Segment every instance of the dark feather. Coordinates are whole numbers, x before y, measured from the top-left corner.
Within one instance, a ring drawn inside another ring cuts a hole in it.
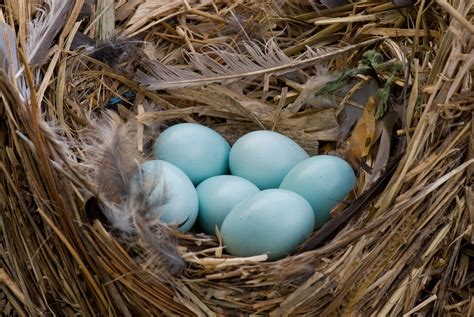
[[[81,48],[85,48],[87,52],[92,50],[95,48],[96,41],[83,33],[78,31],[75,35],[71,44],[71,48],[72,50],[76,50]]]
[[[107,225],[109,225],[108,219],[106,218],[98,199],[94,196],[91,196],[86,202],[84,206],[85,211],[88,219],[92,222],[95,220],[98,220],[103,223]]]
[[[137,57],[139,45],[143,43],[143,41],[135,39],[118,38],[110,41],[99,42],[80,32],[77,32],[73,40],[71,47],[74,49],[84,48],[86,54],[93,58],[110,66],[116,66],[122,63],[133,59]]]

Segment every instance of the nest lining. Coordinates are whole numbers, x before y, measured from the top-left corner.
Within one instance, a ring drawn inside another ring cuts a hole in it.
[[[306,3],[223,3],[173,2],[162,8],[144,2],[138,6],[131,1],[106,7],[106,15],[86,16],[83,26],[73,26],[81,6],[72,5],[59,34],[50,40],[59,45],[46,50],[47,57],[32,65],[20,30],[12,47],[18,47],[18,62],[25,67],[23,81],[13,80],[10,72],[1,75],[3,129],[1,158],[2,258],[0,304],[5,312],[32,315],[51,312],[69,314],[147,315],[157,313],[187,315],[216,315],[240,313],[291,315],[371,314],[396,315],[417,313],[460,316],[472,313],[472,212],[473,131],[472,124],[472,42],[465,21],[472,21],[472,8],[462,2],[438,1],[438,6],[421,4],[400,8],[390,3],[368,2],[315,11]],[[103,198],[90,172],[88,152],[82,138],[84,130],[96,127],[98,118],[111,109],[119,114],[118,126],[133,122],[133,149],[146,154],[151,139],[165,126],[178,122],[200,122],[222,133],[231,142],[248,131],[273,128],[295,139],[311,153],[335,153],[349,157],[359,171],[356,199],[343,211],[344,205],[334,211],[337,221],[313,235],[314,249],[273,262],[265,262],[265,255],[244,259],[225,256],[218,239],[200,234],[182,234],[173,230],[169,231],[185,268],[172,271],[177,262],[165,263],[158,247],[143,235],[121,236],[90,215],[98,205],[91,197]],[[337,52],[323,63],[329,72],[307,65],[285,74],[265,73],[264,77],[242,75],[239,81],[207,81],[205,86],[156,87],[164,90],[156,91],[139,82],[141,70],[156,86],[171,78],[155,77],[156,59],[166,66],[179,66],[179,76],[207,76],[183,52],[206,54],[208,66],[226,54],[248,53],[239,43],[244,40],[267,42],[273,38],[280,64],[287,58],[300,60],[329,52]],[[370,73],[356,73],[346,95],[312,98],[323,84],[338,77],[345,69],[356,69],[369,49],[379,52],[383,59],[375,77],[385,82],[393,75],[387,109],[380,119],[370,121],[373,128],[355,135],[353,121],[346,139],[337,139],[344,122],[339,115],[347,106],[348,97],[372,79]],[[97,38],[110,39],[111,30],[119,31],[122,37],[111,42],[115,54],[89,54],[70,47],[76,33],[90,28]],[[21,8],[9,2],[3,16],[10,25],[25,25],[27,14],[19,15]],[[376,43],[341,53],[340,48],[379,37]],[[122,97],[131,90],[136,96],[132,99],[118,105],[109,103],[112,97]],[[389,175],[387,153],[397,158]],[[368,148],[358,144],[364,136],[372,142]],[[392,73],[383,63],[402,65]],[[373,180],[374,170],[388,177]],[[129,56],[141,56],[140,62]]]

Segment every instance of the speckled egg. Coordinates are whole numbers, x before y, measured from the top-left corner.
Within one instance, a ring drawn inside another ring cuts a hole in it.
[[[180,224],[179,230],[186,233],[194,224],[197,218],[199,205],[197,192],[191,181],[187,175],[177,167],[167,162],[159,160],[153,160],[145,162],[142,166],[141,172],[134,181],[141,180],[142,187],[146,190],[150,189],[151,193],[147,199],[153,211],[159,218],[163,222],[176,225]]]
[[[344,160],[338,157],[329,155],[320,155],[312,157],[301,162],[292,169],[284,179],[281,184],[280,188],[290,190],[299,194],[307,200],[312,206],[315,216],[315,229],[322,227],[330,218],[330,212],[340,201],[344,199],[353,188],[355,184],[355,175],[353,170],[349,164]]]
[[[232,147],[229,157],[229,165],[232,174],[245,178],[255,184],[261,189],[278,188],[285,175],[297,164],[310,156],[295,142],[289,138],[279,133],[270,131],[256,131],[247,134],[238,139]]]
[[[162,132],[153,145],[153,154],[155,158],[169,162],[177,166],[188,175],[195,186],[205,179],[214,176],[228,173],[228,159],[230,146],[226,140],[219,134],[213,130],[202,125],[191,123],[176,124]]]
[[[234,256],[245,257],[267,253],[270,260],[280,259],[294,252],[296,248],[310,236],[314,226],[314,213],[309,203],[301,196],[293,192],[280,189],[269,189],[260,192],[242,201],[233,208],[224,220],[221,229],[222,239],[227,251]]]

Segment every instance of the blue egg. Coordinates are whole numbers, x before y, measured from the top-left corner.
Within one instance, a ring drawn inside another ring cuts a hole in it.
[[[229,156],[229,165],[232,174],[245,178],[255,184],[261,189],[278,188],[281,182],[288,172],[297,164],[310,156],[298,144],[289,138],[279,133],[270,131],[255,131],[245,135],[236,141],[231,150]]]
[[[256,185],[243,178],[231,175],[222,175],[209,178],[204,181],[197,187],[197,191],[199,199],[199,206],[198,221],[204,232],[211,234],[215,234],[216,225],[220,230],[222,223],[227,215],[233,208],[237,204],[241,201],[259,192],[260,191]]]
[[[194,224],[197,218],[199,205],[197,192],[191,181],[187,175],[177,167],[167,162],[159,160],[152,160],[144,163],[141,169],[141,178],[144,188],[152,187],[151,193],[148,197],[148,202],[154,212],[159,218],[163,222],[176,225],[180,224],[179,230],[186,233]]]
[[[349,164],[339,157],[328,155],[320,155],[309,158],[303,161],[294,167],[282,181],[280,188],[290,190],[299,194],[307,200],[311,205],[314,211],[315,217],[315,229],[322,227],[330,218],[330,212],[340,201],[344,199],[353,188],[355,184],[355,175],[353,170]]]
[[[278,189],[268,189],[260,192],[242,201],[233,208],[224,220],[221,230],[222,239],[227,251],[234,256],[245,257],[267,253],[270,260],[276,260],[291,254],[303,242],[310,236],[314,226],[314,215],[310,204],[302,197],[294,192]]]
[[[230,145],[221,135],[209,128],[202,125],[190,123],[176,124],[162,132],[153,145],[153,154],[155,158],[169,162],[175,165],[185,172],[196,186],[203,180],[213,176],[225,174],[228,172],[228,158],[230,149]]]

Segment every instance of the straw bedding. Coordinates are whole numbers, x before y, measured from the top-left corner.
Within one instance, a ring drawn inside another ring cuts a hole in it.
[[[48,2],[42,14],[36,5],[41,1],[7,1],[0,9],[3,36],[1,41],[0,166],[0,253],[0,309],[7,315],[226,315],[255,314],[328,316],[351,315],[408,316],[416,314],[434,316],[468,316],[474,314],[473,286],[474,276],[473,113],[473,7],[470,1],[363,1],[328,9],[315,1],[102,1]],[[114,176],[99,175],[107,148],[112,142],[123,159],[120,168],[127,173],[126,154],[141,161],[149,156],[150,143],[163,128],[177,122],[200,122],[220,132],[231,142],[248,131],[271,128],[292,137],[310,153],[332,153],[346,158],[359,174],[355,191],[333,211],[334,219],[310,238],[296,253],[279,261],[267,262],[265,255],[245,259],[228,256],[219,239],[196,232],[185,234],[159,223],[150,223],[142,217],[140,204],[133,207],[134,233],[125,234],[103,219],[105,210],[123,211],[124,205],[115,204],[118,194]],[[360,104],[350,95],[364,93],[374,96]],[[368,93],[368,86],[376,84],[381,92]]]

